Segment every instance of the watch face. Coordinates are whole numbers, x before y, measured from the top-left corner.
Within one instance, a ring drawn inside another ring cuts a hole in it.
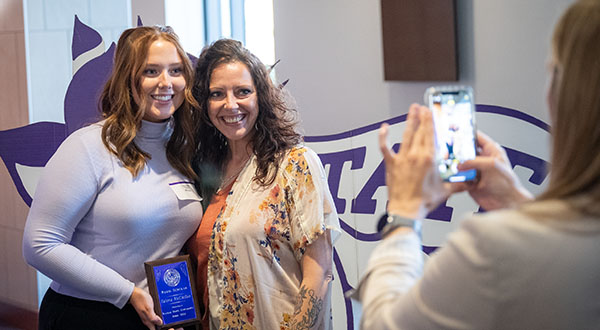
[[[377,232],[382,235],[382,238],[386,236],[389,232],[393,231],[396,227],[409,227],[413,229],[421,237],[421,221],[396,215],[391,215],[385,212],[380,218],[377,224]]]
[[[380,218],[377,224],[377,232],[380,233],[382,232],[385,226],[388,222],[388,219],[389,217],[387,213],[384,213]]]

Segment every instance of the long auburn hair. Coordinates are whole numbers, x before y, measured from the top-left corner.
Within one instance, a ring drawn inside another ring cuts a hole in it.
[[[600,46],[600,0],[581,0],[571,5],[558,22],[553,35],[552,44],[555,66],[554,76],[549,96],[549,103],[552,122],[552,150],[550,180],[547,190],[539,199],[569,199],[575,207],[583,211],[600,214]]]
[[[193,115],[196,102],[191,93],[193,74],[193,70],[190,60],[180,44],[177,36],[170,27],[158,26],[144,26],[125,30],[120,36],[115,53],[113,70],[102,92],[100,99],[100,104],[102,116],[105,120],[102,130],[102,139],[106,148],[118,158],[135,178],[152,156],[142,150],[135,144],[134,139],[140,127],[144,114],[144,104],[138,105],[134,99],[134,95],[143,103],[141,83],[141,77],[145,67],[150,46],[155,40],[165,40],[174,45],[182,62],[183,73],[186,83],[184,91],[184,100],[182,104],[173,115],[173,132],[166,146],[166,153],[169,163],[180,172],[190,178],[195,178],[195,173],[191,167],[191,161],[195,148],[193,140],[195,129]]]
[[[297,123],[297,113],[292,104],[292,100],[283,88],[275,86],[269,75],[269,71],[261,61],[238,41],[229,39],[220,39],[202,50],[196,66],[193,88],[192,92],[199,106],[200,112],[197,133],[198,149],[193,161],[193,167],[197,174],[196,186],[202,196],[206,207],[220,183],[224,167],[229,158],[229,150],[226,138],[215,127],[210,120],[208,114],[208,102],[210,91],[210,81],[213,70],[221,64],[236,62],[246,65],[252,77],[256,89],[259,111],[252,134],[251,147],[257,161],[257,167],[253,180],[261,186],[267,186],[273,183],[277,174],[278,168],[287,150],[302,141],[301,135],[296,131]]]

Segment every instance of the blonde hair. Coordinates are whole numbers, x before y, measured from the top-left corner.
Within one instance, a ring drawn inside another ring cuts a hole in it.
[[[142,100],[141,93],[141,78],[147,59],[150,46],[155,40],[164,40],[174,45],[182,61],[183,74],[186,84],[183,103],[173,115],[173,121],[174,129],[167,146],[166,154],[170,164],[180,172],[190,178],[195,178],[195,174],[191,167],[191,160],[195,152],[194,137],[195,128],[193,114],[196,102],[191,93],[193,78],[193,70],[190,60],[180,44],[177,36],[170,27],[158,26],[129,28],[120,35],[115,54],[113,70],[104,88],[100,98],[100,107],[105,121],[102,131],[102,140],[107,149],[116,156],[131,173],[135,178],[151,156],[135,145],[134,140],[144,115],[144,106],[136,104],[134,96]]]
[[[573,4],[563,15],[556,26],[552,40],[553,53],[555,62],[555,73],[550,95],[550,108],[552,120],[552,167],[548,189],[539,199],[564,199],[573,201],[572,205],[578,209],[600,213],[600,45],[600,0],[580,0]]]

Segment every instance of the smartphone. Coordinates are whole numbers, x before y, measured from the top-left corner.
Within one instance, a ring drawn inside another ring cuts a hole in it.
[[[437,170],[444,181],[453,182],[462,182],[476,179],[476,170],[459,171],[457,167],[462,162],[475,158],[476,154],[476,136],[474,104],[472,88],[467,86],[439,86],[427,88],[424,96],[425,102],[432,111],[435,130],[436,162]]]

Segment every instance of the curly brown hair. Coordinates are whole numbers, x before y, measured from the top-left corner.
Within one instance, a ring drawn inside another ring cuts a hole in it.
[[[100,97],[100,105],[102,116],[105,120],[102,130],[102,139],[106,148],[118,158],[135,178],[151,156],[142,150],[135,144],[134,140],[144,115],[144,108],[135,102],[134,95],[141,96],[141,78],[147,59],[149,49],[153,42],[160,39],[167,41],[174,45],[182,61],[183,74],[186,84],[183,104],[174,112],[173,119],[174,129],[166,148],[167,159],[173,167],[188,177],[194,179],[195,173],[190,165],[195,149],[195,145],[193,141],[195,129],[195,121],[193,117],[193,110],[197,108],[195,100],[191,92],[192,86],[193,68],[190,60],[180,44],[177,36],[170,27],[158,26],[146,26],[127,29],[121,34],[115,52],[113,69]]]
[[[207,206],[220,183],[225,164],[228,160],[228,154],[229,150],[225,136],[215,128],[208,116],[208,105],[210,80],[214,69],[222,64],[236,62],[246,65],[252,77],[255,86],[258,99],[258,114],[252,135],[251,147],[257,161],[257,167],[253,180],[261,186],[267,186],[273,183],[277,174],[278,168],[287,150],[301,142],[303,137],[297,132],[297,111],[293,108],[291,99],[286,91],[274,84],[265,65],[253,54],[244,47],[241,42],[229,39],[220,39],[204,49],[200,55],[197,64],[192,92],[199,106],[200,111],[199,115],[197,135],[198,148],[192,166],[197,174],[196,186]]]

